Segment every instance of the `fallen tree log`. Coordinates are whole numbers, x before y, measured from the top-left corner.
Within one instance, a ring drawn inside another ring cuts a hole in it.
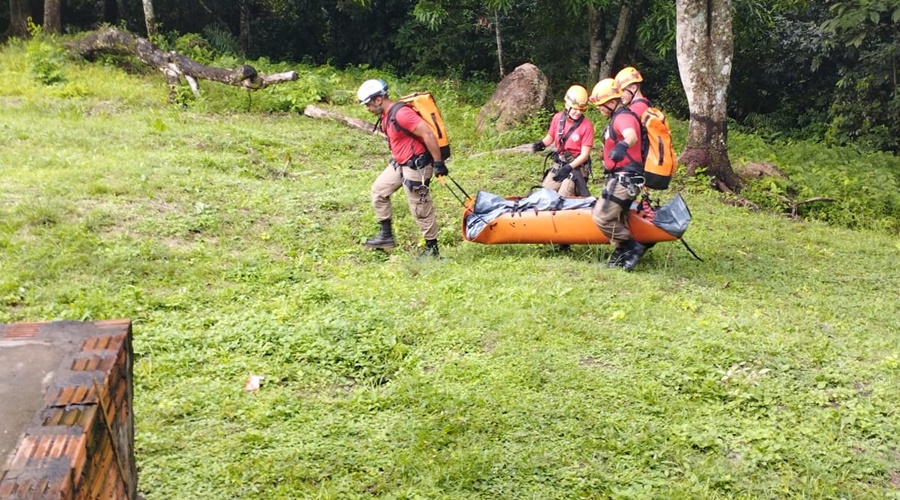
[[[244,65],[236,69],[206,66],[184,55],[159,49],[148,40],[112,27],[108,27],[66,44],[68,49],[79,56],[87,58],[99,53],[124,53],[138,57],[141,61],[161,71],[166,77],[170,90],[170,101],[174,96],[175,88],[181,84],[181,77],[185,78],[195,95],[199,96],[198,80],[208,80],[252,90],[256,90],[284,82],[297,80],[298,76],[295,71],[265,75],[259,75],[251,65]]]
[[[481,156],[495,154],[503,154],[526,153],[533,153],[533,145],[530,143],[508,148],[500,149],[483,152],[472,155],[472,157],[476,157]]]
[[[320,119],[330,119],[342,122],[352,127],[368,133],[387,137],[380,129],[376,129],[370,122],[320,108],[313,105],[308,105],[304,110],[303,114],[308,117]]]
[[[809,203],[818,202],[834,202],[838,200],[828,197],[815,197],[800,201],[792,200],[784,196],[780,196],[780,198],[783,202],[787,204],[790,211],[790,217],[795,220],[798,219],[798,212],[799,206]]]

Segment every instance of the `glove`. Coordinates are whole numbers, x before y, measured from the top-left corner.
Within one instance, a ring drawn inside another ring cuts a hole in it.
[[[543,142],[543,140],[542,140],[535,142],[532,146],[533,152],[538,152],[543,151],[546,147]]]
[[[444,160],[435,160],[433,163],[434,174],[438,177],[449,175],[449,171],[445,164]]]
[[[560,182],[568,178],[571,173],[573,169],[569,163],[565,163],[557,169],[557,173],[554,175],[553,180],[557,182]]]
[[[628,148],[628,143],[624,141],[620,141],[616,143],[616,144],[611,152],[610,151],[609,158],[614,162],[618,162],[625,158],[626,152]]]

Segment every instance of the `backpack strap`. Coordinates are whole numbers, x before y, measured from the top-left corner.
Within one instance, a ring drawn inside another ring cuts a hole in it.
[[[641,97],[643,98],[632,99],[632,103],[641,102],[645,103],[649,108],[651,105],[651,104],[649,100],[645,98]]]
[[[580,116],[577,120],[574,121],[572,126],[565,135],[563,135],[566,119],[567,118],[565,112],[562,112],[557,131],[557,152],[562,151],[566,142],[569,138],[580,125],[584,119],[584,115]]]
[[[398,102],[393,105],[389,110],[388,117],[388,121],[398,130],[404,133],[410,137],[423,144],[425,142],[420,138],[404,127],[400,125],[395,116],[401,107],[408,106],[408,104],[403,102]]]
[[[629,114],[635,118],[639,127],[638,133],[640,134],[642,158],[638,159],[632,158],[631,155],[626,152],[626,156],[632,163],[640,166],[641,173],[643,171],[644,163],[643,159],[646,155],[645,149],[648,145],[647,141],[645,128],[639,116],[627,107],[623,106],[613,114],[608,125],[609,129],[609,136],[614,137],[613,123],[617,117],[622,114]]]

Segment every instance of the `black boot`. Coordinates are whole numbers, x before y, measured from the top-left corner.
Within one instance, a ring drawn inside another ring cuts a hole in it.
[[[626,246],[626,242],[620,242],[616,247],[610,256],[607,263],[608,268],[614,268],[622,265],[623,256],[624,256],[627,250]]]
[[[396,245],[396,243],[392,231],[392,226],[391,219],[386,220],[380,221],[381,227],[381,231],[375,236],[369,239],[365,242],[365,246],[371,248],[393,249]]]
[[[420,258],[429,257],[440,257],[437,239],[432,240],[426,240],[425,246],[423,250],[419,256]]]
[[[638,262],[640,258],[644,253],[646,249],[644,245],[633,240],[630,240],[630,247],[622,260],[622,266],[626,272],[632,271]]]

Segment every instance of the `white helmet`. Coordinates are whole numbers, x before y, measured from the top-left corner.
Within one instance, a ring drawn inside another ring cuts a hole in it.
[[[372,99],[379,96],[387,96],[388,86],[382,79],[371,79],[362,83],[357,92],[358,99],[361,104],[366,105]]]

